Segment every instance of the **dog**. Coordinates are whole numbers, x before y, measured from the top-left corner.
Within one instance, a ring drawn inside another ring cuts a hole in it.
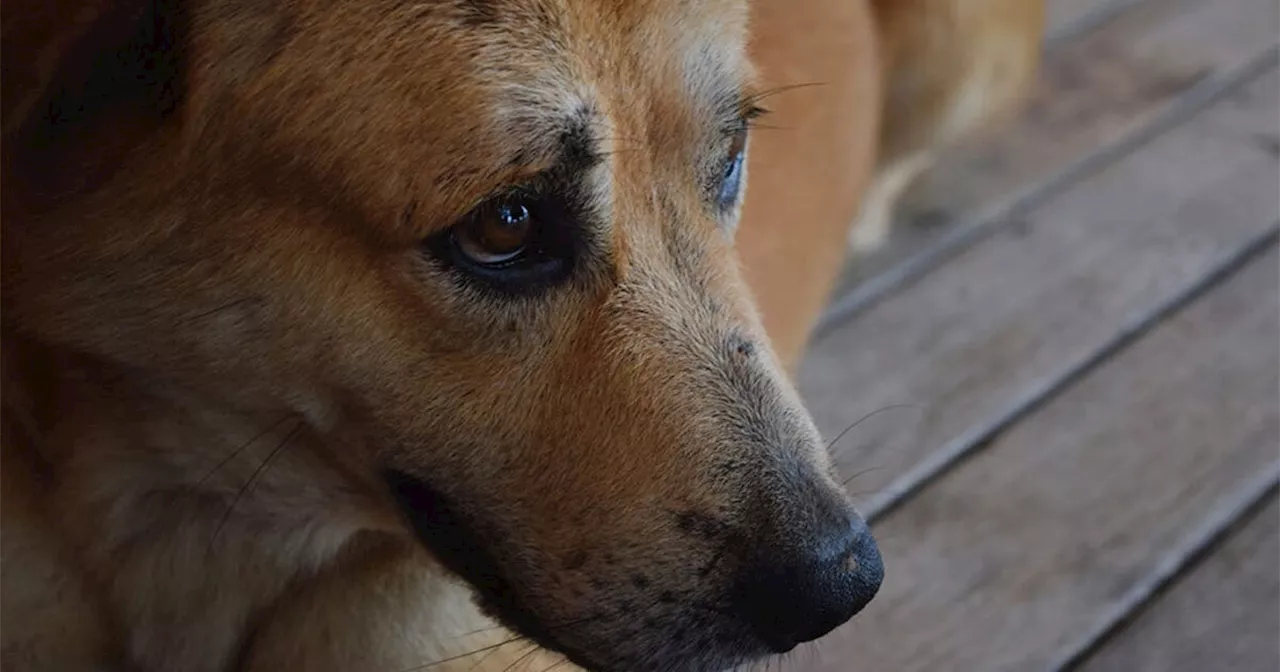
[[[855,254],[866,254],[882,248],[889,236],[896,204],[916,179],[934,165],[940,153],[993,128],[1021,108],[1038,71],[1045,20],[1045,3],[1035,0],[871,0],[885,76],[882,122],[875,174],[865,195],[859,220],[850,231],[849,243]]]
[[[873,537],[846,497],[788,375],[837,263],[793,263],[774,275],[806,301],[780,301],[757,278],[797,248],[770,212],[817,184],[818,209],[787,221],[825,238],[846,236],[858,189],[872,167],[880,81],[871,11],[855,1],[811,3],[795,17],[827,17],[821,36],[786,23],[787,2],[760,2],[752,31],[743,0],[600,2],[596,0],[294,0],[269,4],[250,0],[5,0],[4,15],[3,275],[2,578],[0,661],[6,670],[322,670],[499,669],[536,659],[597,670],[719,670],[791,649],[845,623],[873,599],[885,571]],[[767,106],[816,119],[794,142],[761,140],[749,163],[767,189],[743,202],[748,140]],[[827,68],[840,74],[821,103],[794,108],[767,84]],[[829,183],[785,169],[824,147]]]

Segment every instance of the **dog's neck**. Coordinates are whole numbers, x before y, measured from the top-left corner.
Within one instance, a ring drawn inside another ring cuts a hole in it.
[[[53,389],[45,392],[63,413],[54,419],[38,412],[41,456],[58,476],[54,488],[79,488],[107,500],[119,491],[135,498],[160,498],[182,508],[192,506],[224,526],[263,527],[278,533],[309,527],[320,547],[342,544],[340,539],[362,529],[396,530],[394,513],[371,480],[363,478],[341,458],[342,447],[333,446],[303,417],[280,404],[247,408],[245,403],[200,393],[166,378],[88,358],[53,353],[44,368],[57,378]],[[119,502],[102,501],[100,505],[120,506]],[[211,549],[218,547],[218,539],[210,538]]]
[[[131,649],[158,652],[164,661],[200,661],[197,669],[207,669],[208,659],[226,661],[240,648],[250,620],[290,587],[336,564],[349,549],[373,538],[403,535],[393,510],[373,488],[350,475],[323,439],[297,415],[283,412],[248,414],[159,379],[99,361],[5,340],[5,422],[22,428],[6,437],[6,453],[20,452],[45,477],[47,514],[66,532],[89,575],[113,610],[130,610],[122,618],[135,625]],[[183,624],[183,631],[208,633],[204,641],[166,641],[174,631],[165,614],[199,613],[200,624]],[[36,372],[49,377],[41,387],[33,384]],[[58,418],[42,411],[45,405],[60,410]]]

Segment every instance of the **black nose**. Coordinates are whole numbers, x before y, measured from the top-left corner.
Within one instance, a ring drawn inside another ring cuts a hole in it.
[[[798,644],[819,638],[847,621],[866,606],[876,594],[883,578],[883,564],[877,545],[865,523],[855,516],[838,529],[800,548],[777,554],[782,557],[763,558],[753,563],[740,579],[735,592],[736,606],[767,646],[778,653],[789,651]]]

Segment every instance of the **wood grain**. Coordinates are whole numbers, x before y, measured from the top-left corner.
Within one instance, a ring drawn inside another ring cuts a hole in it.
[[[1081,672],[1248,672],[1280,669],[1280,536],[1280,500],[1273,494],[1269,502],[1179,583],[1155,602],[1113,640],[1080,668]]]
[[[1059,172],[1144,123],[1207,77],[1236,65],[1273,42],[1280,9],[1273,0],[1147,0],[1121,4],[1126,10],[1117,18],[1048,52],[1038,86],[1023,113],[1011,123],[948,154],[908,197],[892,240],[880,252],[848,264],[837,287],[837,295],[932,245],[963,220],[982,215],[991,204],[1035,189]],[[1074,0],[1049,3],[1050,30],[1111,5],[1097,0]]]
[[[1111,5],[1116,4],[1117,0],[1047,0],[1046,5],[1046,12],[1047,28],[1050,35],[1063,30],[1093,14],[1104,10]]]
[[[862,616],[818,645],[814,669],[900,672],[916,670],[1042,670],[1062,648],[1157,565],[1165,549],[1175,545],[1209,511],[1264,472],[1280,468],[1274,448],[1280,438],[1280,369],[1280,304],[1274,300],[1280,259],[1274,248],[1014,429],[876,526],[886,560],[887,578],[880,596]]]
[[[856,426],[832,450],[844,474],[853,476],[850,491],[873,494],[971,428],[1003,412],[1027,390],[1056,375],[1104,343],[1134,315],[1144,313],[1190,283],[1268,225],[1276,216],[1275,187],[1280,171],[1265,138],[1274,138],[1279,80],[1273,70],[1189,123],[1050,203],[1021,226],[1003,232],[950,262],[893,298],[816,342],[800,374],[801,389],[820,427],[829,437],[868,413],[896,404],[914,404],[923,410],[885,412]]]

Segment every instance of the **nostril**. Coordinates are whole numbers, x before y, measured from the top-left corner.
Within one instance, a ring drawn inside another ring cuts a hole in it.
[[[756,565],[746,572],[735,593],[737,607],[765,643],[774,651],[786,652],[798,644],[819,638],[847,621],[866,606],[877,593],[883,578],[883,565],[877,544],[861,520],[856,520],[839,534],[845,540],[832,543],[831,538],[817,544],[807,553],[788,553],[790,562],[777,558]]]

